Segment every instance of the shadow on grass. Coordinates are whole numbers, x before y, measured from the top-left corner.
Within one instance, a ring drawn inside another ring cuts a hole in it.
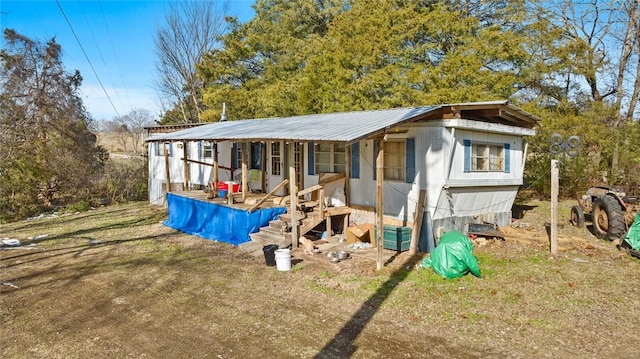
[[[354,343],[357,338],[395,288],[407,277],[416,263],[421,260],[421,256],[412,256],[391,275],[389,279],[380,286],[373,295],[366,300],[359,309],[333,338],[314,358],[347,358],[352,356],[358,347]],[[385,264],[392,262],[396,255],[393,255]],[[403,269],[406,267],[410,269]]]
[[[23,260],[16,263],[4,265],[3,268],[9,268],[15,266],[53,258],[74,253],[79,254],[90,248],[97,248],[131,242],[161,238],[166,238],[172,234],[159,234],[152,236],[146,236],[127,239],[105,241],[101,241],[93,243],[90,242],[95,239],[88,237],[79,237],[88,240],[86,244],[42,250],[30,251],[12,256],[2,257],[2,260],[9,260],[34,256],[38,256],[38,258]]]
[[[533,210],[534,209],[538,207],[536,206],[526,205],[522,204],[518,204],[514,203],[511,210],[512,214],[512,218],[517,219],[522,219],[527,211]]]
[[[385,282],[363,303],[359,309],[324,348],[320,352],[314,356],[315,359],[336,358],[348,358],[352,357],[358,348],[354,343],[358,337],[391,294],[408,276],[415,267],[416,264],[422,260],[422,256],[417,255],[409,258],[399,266],[399,268],[391,274],[390,278]],[[445,357],[480,358],[496,354],[487,353],[486,348],[470,348],[466,349],[443,342],[443,338],[435,337],[430,337],[426,335],[420,338],[415,338],[416,341],[425,341],[432,342],[434,350],[442,357],[446,353]],[[416,357],[429,357],[428,353],[420,352],[416,352]],[[389,264],[394,260],[396,256],[392,256],[385,264]],[[395,353],[389,352],[387,357],[393,357]]]

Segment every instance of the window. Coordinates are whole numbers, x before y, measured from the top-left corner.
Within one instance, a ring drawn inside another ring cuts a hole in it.
[[[172,156],[172,149],[171,142],[163,142],[165,143],[158,142],[157,145],[156,150],[157,148],[156,155],[157,156],[164,156],[165,151],[165,147],[167,149],[169,157],[170,156]]]
[[[465,152],[465,172],[509,172],[510,148],[509,144],[472,143],[470,140],[464,140]]]
[[[394,139],[384,142],[384,176],[385,180],[392,180],[403,181],[407,183],[414,183],[416,172],[416,149],[415,138],[407,138],[405,139]],[[373,142],[373,179],[376,180],[376,170],[375,166],[377,150],[377,141]]]
[[[341,173],[346,171],[345,166],[346,162],[345,157],[345,148],[344,146],[327,143],[319,143],[314,148],[315,156],[314,160],[315,162],[315,174],[326,172],[330,172]]]
[[[214,150],[215,146],[214,146],[213,142],[207,141],[203,141],[203,158],[214,158]]]
[[[282,171],[281,152],[281,143],[279,142],[272,142],[271,145],[271,171],[272,175],[281,175]]]
[[[405,181],[405,161],[406,157],[405,152],[406,145],[404,140],[390,140],[384,143],[384,178],[390,180]]]
[[[249,169],[262,169],[262,144],[259,142],[251,142],[249,151],[250,153],[250,158]]]

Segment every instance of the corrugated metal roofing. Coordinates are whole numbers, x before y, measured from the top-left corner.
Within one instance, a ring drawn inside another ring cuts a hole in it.
[[[529,128],[534,127],[540,119],[502,100],[503,101],[492,101],[392,109],[305,115],[288,117],[217,122],[169,133],[163,133],[151,136],[146,141],[189,141],[206,140],[221,141],[230,140],[235,141],[286,140],[304,142],[310,141],[321,142],[341,142],[349,144],[377,134],[391,128],[437,115],[438,111],[465,111],[480,121],[498,123],[507,123],[514,126]],[[496,110],[488,112],[484,110]]]
[[[385,129],[397,126],[403,123],[410,122],[439,108],[439,106],[404,108],[384,110],[350,112],[306,115],[290,117],[218,122],[170,133],[154,135],[146,141],[225,140],[243,141],[248,140],[287,140],[304,142],[309,141],[353,142]]]

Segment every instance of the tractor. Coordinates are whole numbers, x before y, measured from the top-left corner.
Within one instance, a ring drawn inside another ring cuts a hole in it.
[[[584,226],[585,218],[592,222],[593,230],[594,235],[601,239],[610,240],[623,239],[629,227],[633,222],[638,211],[638,199],[635,197],[628,197],[625,192],[618,188],[602,187],[591,187],[578,200],[579,205],[574,205],[571,209],[571,214],[570,221],[572,225],[579,227]]]

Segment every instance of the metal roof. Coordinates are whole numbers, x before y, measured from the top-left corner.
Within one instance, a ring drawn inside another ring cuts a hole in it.
[[[322,142],[342,142],[348,145],[366,138],[385,133],[389,129],[407,123],[437,118],[441,120],[444,113],[463,113],[466,118],[473,119],[476,112],[479,120],[489,122],[503,122],[520,127],[532,128],[539,119],[511,105],[506,101],[493,101],[450,105],[444,105],[364,111],[306,115],[287,117],[217,122],[169,133],[164,133],[151,136],[146,141],[195,141],[200,140],[223,141],[227,140],[238,141],[285,140],[303,142],[311,141]],[[480,119],[480,114],[486,117]]]

